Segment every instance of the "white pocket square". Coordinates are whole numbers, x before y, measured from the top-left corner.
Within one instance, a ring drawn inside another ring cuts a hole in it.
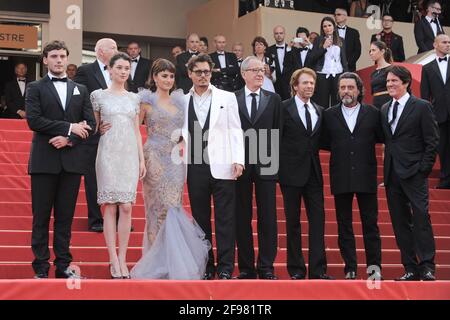
[[[73,95],[80,95],[80,90],[79,92],[78,87],[75,87],[73,91]]]

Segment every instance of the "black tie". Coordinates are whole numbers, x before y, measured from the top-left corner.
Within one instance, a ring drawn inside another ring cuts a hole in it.
[[[277,46],[277,49],[281,49],[283,50],[286,48],[283,46]]]
[[[307,47],[303,47],[299,48],[299,50],[300,52],[305,51],[309,50],[308,49]]]
[[[430,22],[430,23],[434,23],[437,24],[437,23],[436,19],[432,19]]]
[[[218,56],[224,56],[226,54],[222,53],[218,53],[217,52]]]
[[[25,82],[26,82],[26,79],[19,79],[16,81]]]
[[[338,25],[338,29],[343,30],[347,29],[346,28],[345,26],[343,27],[339,27]]]
[[[443,57],[445,58],[438,58],[439,62],[446,61],[447,61],[447,57]]]
[[[138,63],[138,60],[136,59],[132,59],[132,63],[135,62],[133,63]]]
[[[389,122],[389,125],[392,126],[392,125],[396,119],[398,110],[399,103],[397,100],[394,104],[393,109],[392,118]]]
[[[105,70],[107,70],[107,66],[106,65],[102,68]]]
[[[306,126],[307,133],[310,137],[312,134],[312,124],[311,117],[310,113],[308,109],[308,105],[306,103],[304,106],[305,110]]]
[[[67,77],[61,78],[52,77],[51,81],[54,82],[67,82]]]
[[[257,109],[257,102],[256,98],[257,94],[255,93],[251,93],[250,95],[252,96],[251,109],[251,122],[254,123],[256,117]]]

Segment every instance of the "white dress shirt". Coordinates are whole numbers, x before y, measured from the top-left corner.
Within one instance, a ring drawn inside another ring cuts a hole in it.
[[[105,71],[105,66],[107,65],[103,64],[100,60],[97,60],[98,63],[101,71],[102,73],[108,88],[111,86],[111,81],[109,71],[108,72],[107,67]]]
[[[337,26],[338,30],[339,36],[344,39],[345,39],[346,34],[346,30],[347,26],[343,26],[343,29],[342,29],[338,27]]]
[[[140,57],[140,55],[135,58],[136,62],[132,61],[131,64],[131,72],[130,70],[131,79],[134,79],[135,74],[136,70]]]
[[[302,64],[303,68],[305,66],[305,62],[307,54],[310,49],[309,45],[308,48],[307,46],[308,50],[302,50],[300,53],[300,57]]]
[[[392,133],[394,133],[402,113],[407,102],[410,97],[410,95],[408,92],[398,100],[393,99],[393,100],[390,107],[389,106],[388,117],[388,121],[389,123],[392,119],[393,115],[393,107],[396,101],[400,102],[399,103],[398,109],[395,121],[392,123],[391,127]]]
[[[437,56],[436,59],[437,63],[441,73],[444,84],[446,84],[447,73],[449,58],[450,60],[450,55],[446,55],[447,61],[443,60],[444,61],[439,62],[439,58]]]
[[[225,52],[222,51],[222,52],[217,51],[219,63],[220,63],[220,68],[226,68]]]
[[[305,128],[307,130],[307,126],[305,112],[305,104],[296,94],[295,99],[295,101],[300,118]],[[311,116],[312,130],[314,130],[318,120],[318,115],[315,109],[310,100],[306,103],[308,107],[308,110]]]
[[[326,78],[328,78],[331,74],[334,78],[337,74],[339,74],[343,72],[343,65],[342,67],[340,52],[341,54],[341,49],[339,46],[335,45],[331,45],[331,46],[327,48],[327,52],[325,54],[324,60],[324,64],[322,70],[317,73],[325,74],[327,75]]]
[[[354,129],[356,125],[357,119],[359,112],[360,108],[360,104],[358,103],[354,108],[347,107],[343,104],[342,103],[341,110],[343,115],[349,129],[353,134]]]
[[[25,92],[26,82],[24,81],[19,81],[19,78],[15,79],[17,80],[22,96],[26,95],[25,94]]]
[[[212,101],[212,85],[210,84],[207,90],[200,96],[195,92],[194,87],[191,88],[190,93],[193,98],[194,109],[197,116],[198,121],[202,128],[204,127]]]
[[[252,98],[251,93],[256,93],[256,95],[257,109],[258,111],[260,99],[260,89],[256,90],[258,91],[253,92],[245,86],[245,91],[246,105],[250,119],[252,116],[251,111],[251,107],[253,96]]]
[[[283,71],[283,66],[285,55],[286,48],[286,44],[285,43],[281,45],[276,44],[277,55],[279,63],[281,74]],[[284,49],[282,50],[277,48],[283,46]]]
[[[64,110],[65,110],[66,103],[67,97],[67,82],[55,81],[56,82],[52,82],[58,94],[61,103]],[[55,78],[59,78],[48,72],[48,76],[50,79]],[[69,131],[67,135],[69,136],[71,133],[72,124],[70,124]],[[61,76],[59,77],[61,78],[67,77],[65,74]]]
[[[434,19],[429,17],[430,16],[425,16],[426,19],[430,25],[433,31],[434,36],[436,37],[438,30],[438,24],[436,24],[440,22],[438,20],[436,17],[435,21],[436,20],[437,23],[431,23],[431,21]]]

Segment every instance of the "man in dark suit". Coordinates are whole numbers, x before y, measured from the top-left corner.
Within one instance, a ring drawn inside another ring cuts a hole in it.
[[[177,88],[181,88],[186,95],[192,87],[192,81],[188,75],[187,65],[190,58],[195,55],[199,55],[198,48],[200,40],[197,34],[194,33],[189,35],[186,41],[186,45],[187,51],[180,54],[176,57],[176,82]]]
[[[416,43],[418,47],[418,53],[425,52],[434,49],[433,45],[435,37],[440,34],[444,33],[439,17],[441,10],[441,5],[437,0],[432,0],[427,2],[426,9],[427,14],[414,24],[414,32]]]
[[[392,16],[388,15],[383,15],[382,22],[383,30],[377,34],[373,34],[371,38],[371,43],[375,41],[382,41],[386,43],[387,47],[391,49],[392,55],[395,62],[403,62],[405,59],[403,40],[401,36],[392,32],[392,28],[394,20],[393,20]]]
[[[409,94],[412,79],[410,71],[402,66],[390,66],[387,72],[387,89],[392,99],[381,108],[382,123],[385,139],[384,182],[386,189],[387,200],[396,240],[401,253],[401,259],[405,269],[405,274],[396,280],[403,281],[420,280],[435,280],[434,272],[435,244],[429,212],[428,176],[432,170],[436,156],[439,139],[439,132],[432,105],[428,102],[417,98]]]
[[[150,60],[146,59],[141,56],[141,49],[139,43],[135,41],[131,41],[127,47],[127,52],[131,59],[132,59],[130,76],[128,80],[128,91],[137,93],[139,88],[143,88],[148,79],[151,66]]]
[[[285,28],[279,25],[273,28],[273,33],[276,44],[273,45],[267,48],[267,53],[275,63],[276,79],[274,83],[275,90],[280,96],[284,100],[290,98],[289,81],[289,76],[284,68],[284,61],[287,54],[291,49],[285,41]]]
[[[379,109],[361,103],[364,95],[363,82],[356,73],[344,73],[338,78],[338,91],[342,103],[327,109],[324,114],[324,141],[326,148],[331,151],[330,165],[329,169],[332,195],[334,195],[339,237],[338,241],[341,254],[345,263],[345,279],[356,279],[357,273],[357,261],[356,246],[352,223],[352,210],[353,198],[356,196],[360,213],[366,253],[366,262],[371,279],[381,279],[381,243],[380,234],[377,222],[378,214],[377,191],[377,175],[376,144],[383,141]]]
[[[28,171],[31,176],[33,222],[32,235],[32,248],[35,258],[32,264],[36,278],[48,278],[50,252],[48,247],[49,233],[49,225],[52,208],[54,212],[54,238],[53,247],[56,258],[54,262],[56,267],[55,274],[56,278],[80,278],[69,266],[72,260],[70,249],[71,229],[81,177],[85,170],[87,164],[83,156],[83,151],[79,146],[82,140],[87,138],[91,132],[91,128],[95,128],[95,120],[88,92],[84,86],[67,79],[65,71],[68,60],[68,49],[62,41],[53,41],[46,45],[43,51],[43,62],[48,67],[49,73],[43,79],[29,84],[26,97],[26,105],[27,121],[30,128],[34,133],[31,147]]]
[[[244,48],[242,43],[238,42],[233,45],[232,52],[236,55],[239,68],[239,70],[244,59]],[[234,90],[236,91],[242,89],[245,85],[245,83],[242,77],[241,72],[238,72],[235,79],[234,84]]]
[[[235,81],[237,76],[240,71],[236,55],[231,52],[225,52],[226,42],[226,38],[222,35],[217,35],[214,39],[215,44],[216,48],[216,52],[211,53],[210,56],[214,64],[213,72],[211,82],[213,85],[220,89],[228,91],[235,91]]]
[[[434,46],[436,54],[436,58],[422,68],[421,91],[422,98],[431,102],[439,125],[440,136],[439,145],[439,155],[441,168],[440,175],[440,182],[437,188],[446,189],[450,189],[450,55],[450,36],[441,34],[436,37],[434,42]]]
[[[311,61],[311,53],[312,45],[309,40],[310,33],[308,29],[301,27],[299,27],[296,32],[296,37],[294,40],[294,45],[291,50],[291,51],[287,53],[284,62],[284,67],[286,71],[286,75],[289,80],[295,70],[300,69],[304,67],[313,68]]]
[[[240,118],[245,140],[245,169],[243,175],[237,180],[237,200],[236,221],[239,274],[238,279],[255,279],[257,272],[260,279],[276,280],[273,265],[277,251],[277,226],[276,203],[276,183],[279,164],[279,132],[281,117],[281,99],[277,94],[261,89],[264,78],[264,63],[251,55],[243,61],[241,68],[243,77],[246,83],[245,87],[235,93],[237,98]],[[258,244],[259,250],[256,271],[255,266],[252,225],[253,207],[252,199],[253,191],[253,185],[255,185],[258,225]]]
[[[25,98],[27,82],[27,67],[25,63],[20,62],[15,65],[15,78],[11,81],[6,83],[4,91],[6,104],[7,107],[5,111],[8,118],[18,119],[22,119],[26,117],[25,108]]]
[[[117,43],[112,39],[104,38],[97,41],[95,48],[97,59],[94,63],[83,65],[79,67],[75,78],[75,82],[85,85],[90,93],[98,89],[106,89],[110,86],[111,82],[107,67],[111,58],[117,51]],[[95,232],[103,232],[103,220],[99,205],[97,203],[97,182],[95,168],[95,164],[100,133],[96,133],[89,138],[84,146],[89,156],[88,163],[88,170],[84,176],[84,179],[88,209],[88,230]]]
[[[348,70],[352,72],[356,72],[356,66],[357,62],[361,55],[361,47],[360,34],[357,30],[346,25],[348,16],[347,10],[342,8],[337,8],[335,11],[335,18],[339,35],[340,37],[344,39],[345,49],[348,65]]]
[[[327,266],[324,237],[325,216],[322,173],[319,156],[320,139],[323,117],[323,108],[310,100],[314,92],[316,74],[312,69],[304,68],[295,71],[291,79],[291,89],[295,96],[282,103],[282,115],[280,155],[279,182],[283,196],[286,219],[287,243],[287,268],[292,280],[297,280],[306,278],[306,267],[302,252],[300,216],[301,198],[304,198],[309,225],[309,279],[332,279],[326,273]]]

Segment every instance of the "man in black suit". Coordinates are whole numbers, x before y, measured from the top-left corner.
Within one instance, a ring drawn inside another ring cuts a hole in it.
[[[392,99],[381,108],[382,123],[385,139],[384,182],[386,189],[387,200],[396,240],[401,253],[401,259],[405,269],[405,274],[396,280],[402,281],[419,280],[435,280],[434,272],[435,244],[429,212],[428,176],[432,170],[436,156],[439,139],[439,132],[432,105],[428,102],[417,98],[409,94],[412,79],[410,71],[402,66],[390,66],[387,72],[387,89]]]
[[[323,117],[323,108],[310,100],[313,94],[316,80],[316,74],[312,69],[305,68],[295,71],[291,79],[291,89],[295,96],[282,102],[282,117],[280,155],[279,182],[283,196],[286,219],[287,243],[287,268],[292,280],[304,279],[306,275],[306,267],[302,251],[300,218],[301,198],[304,198],[309,225],[309,279],[332,279],[326,273],[327,266],[324,237],[325,217],[322,173],[319,156],[320,139]]]
[[[312,45],[309,39],[310,34],[308,29],[301,27],[299,27],[296,32],[296,37],[294,40],[294,45],[291,50],[291,51],[287,53],[284,62],[284,67],[286,71],[287,78],[290,79],[292,75],[295,70],[300,69],[304,67],[313,68],[311,61],[311,53]]]
[[[356,72],[356,66],[357,62],[361,55],[361,47],[360,34],[357,30],[346,25],[348,16],[347,10],[342,8],[337,8],[335,11],[335,18],[339,35],[340,37],[344,39],[345,49],[348,65],[348,70],[352,72]]]
[[[220,89],[228,91],[235,91],[235,81],[237,76],[240,71],[236,55],[231,52],[225,52],[226,42],[226,38],[222,35],[217,35],[214,39],[216,50],[216,52],[211,53],[210,56],[214,64],[213,72],[211,82],[213,85]]]
[[[450,54],[450,36],[441,34],[436,37],[434,42],[434,46],[436,54],[436,58],[431,62],[422,67],[421,92],[422,98],[431,102],[439,125],[440,136],[439,145],[439,155],[441,168],[440,175],[440,182],[437,188],[444,189],[450,189]]]
[[[386,43],[387,47],[391,49],[392,55],[395,62],[403,62],[405,59],[403,40],[401,36],[392,32],[392,28],[394,20],[393,20],[392,16],[388,15],[383,15],[382,22],[383,30],[377,34],[373,34],[371,38],[371,43],[375,41],[382,41]]]
[[[261,89],[264,78],[264,63],[253,56],[249,56],[243,62],[241,68],[243,77],[246,83],[245,87],[235,93],[237,98],[240,118],[245,140],[245,169],[243,175],[237,180],[237,199],[236,222],[239,274],[238,279],[255,279],[257,272],[260,279],[276,280],[273,265],[277,252],[277,225],[276,202],[276,183],[279,164],[279,132],[281,117],[281,99],[277,94]],[[252,197],[253,192],[253,185],[255,185],[258,225],[258,246],[259,250],[256,271],[255,266],[252,223],[253,209]]]
[[[356,246],[352,223],[352,210],[353,198],[356,196],[360,213],[366,254],[366,262],[371,279],[381,279],[381,243],[380,234],[377,222],[378,214],[377,191],[377,175],[376,144],[383,141],[379,109],[361,103],[364,95],[363,82],[357,74],[347,72],[340,76],[338,82],[338,92],[342,103],[327,109],[324,114],[324,141],[326,148],[331,151],[329,171],[330,175],[331,191],[334,196],[339,237],[338,241],[341,254],[345,263],[344,273],[346,279],[356,279],[357,273],[357,261]],[[375,266],[378,269],[372,270]]]
[[[289,76],[284,68],[284,61],[287,54],[291,49],[285,41],[285,28],[279,25],[273,28],[273,33],[276,44],[272,45],[267,49],[267,53],[275,63],[276,77],[274,84],[275,90],[280,96],[284,100],[290,98]]]
[[[7,107],[5,111],[8,118],[18,119],[22,119],[26,117],[25,108],[25,98],[27,82],[27,67],[25,63],[20,62],[15,65],[15,78],[11,81],[6,83],[4,91],[6,104]]]
[[[98,89],[106,89],[110,86],[111,82],[107,67],[111,58],[117,51],[117,43],[112,39],[104,38],[97,41],[95,49],[97,60],[92,63],[80,66],[75,77],[75,82],[85,85],[90,93]],[[84,146],[89,156],[88,163],[88,169],[84,177],[84,179],[88,209],[88,230],[95,232],[103,232],[103,220],[99,205],[97,203],[97,182],[95,168],[95,164],[100,133],[96,133],[89,138]]]
[[[48,247],[49,233],[49,225],[52,208],[54,212],[54,238],[53,247],[56,258],[54,262],[56,267],[55,274],[56,278],[80,278],[69,266],[72,260],[70,249],[71,229],[81,177],[85,170],[87,164],[83,156],[83,151],[78,145],[90,135],[91,128],[95,128],[95,120],[88,92],[85,86],[77,84],[67,79],[65,71],[68,60],[68,49],[62,41],[53,41],[46,45],[43,51],[43,62],[48,67],[49,73],[43,79],[29,84],[26,97],[26,104],[27,121],[30,128],[34,133],[31,147],[28,171],[31,176],[33,222],[32,235],[32,248],[35,258],[32,264],[36,278],[48,278],[50,252]]]
[[[130,76],[128,80],[128,91],[137,93],[139,88],[144,88],[145,84],[148,79],[151,66],[150,60],[146,59],[141,56],[141,49],[139,43],[135,41],[131,41],[127,47],[127,52],[131,59],[132,59]]]
[[[440,34],[444,33],[439,17],[441,10],[441,5],[437,0],[432,0],[427,2],[426,9],[427,14],[414,24],[414,32],[416,43],[418,47],[418,53],[425,52],[434,49],[433,45],[435,37]]]
[[[186,45],[187,51],[180,54],[176,57],[176,82],[177,88],[181,88],[186,95],[192,87],[192,81],[188,75],[187,65],[190,58],[195,55],[199,55],[198,48],[200,40],[198,34],[193,33],[188,36],[186,41]]]
[[[236,55],[239,68],[239,70],[244,59],[244,48],[242,43],[238,42],[233,45],[232,50],[235,55]],[[245,83],[240,72],[237,73],[234,83],[234,90],[236,91],[242,89],[245,85]]]

